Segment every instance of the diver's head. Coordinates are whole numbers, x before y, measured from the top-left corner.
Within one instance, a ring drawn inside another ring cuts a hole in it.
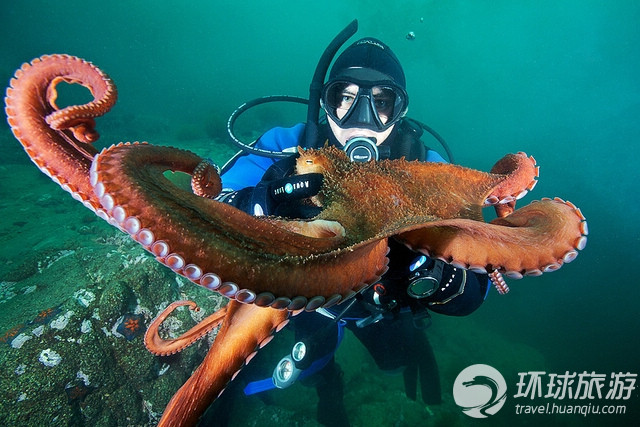
[[[321,103],[327,115],[327,119],[332,132],[340,144],[347,145],[349,141],[358,137],[372,139],[375,145],[381,145],[392,132],[395,124],[406,114],[408,103],[408,96],[405,89],[406,84],[404,72],[397,58],[387,45],[374,38],[365,38],[357,41],[349,47],[337,58],[330,71],[328,81],[323,87]]]

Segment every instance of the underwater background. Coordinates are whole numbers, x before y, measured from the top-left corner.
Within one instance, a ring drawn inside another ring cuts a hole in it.
[[[575,261],[543,276],[508,281],[512,292],[501,296],[492,290],[483,306],[469,317],[453,318],[435,315],[428,333],[440,367],[443,404],[429,407],[405,398],[401,377],[384,376],[354,337],[347,336],[336,357],[345,372],[345,402],[353,425],[639,425],[640,401],[637,385],[626,399],[603,401],[540,400],[544,403],[625,405],[626,414],[516,414],[515,403],[532,404],[531,399],[516,399],[518,373],[537,371],[556,373],[633,374],[640,372],[640,318],[638,314],[640,242],[637,160],[640,154],[640,2],[629,0],[515,0],[352,1],[152,1],[112,1],[8,2],[0,8],[0,81],[6,85],[20,64],[47,53],[66,53],[90,60],[108,73],[118,86],[119,102],[98,124],[102,144],[139,140],[189,149],[221,164],[237,150],[226,137],[226,120],[239,104],[259,96],[281,94],[306,97],[315,67],[328,42],[353,19],[359,19],[357,38],[371,35],[390,45],[405,67],[410,99],[409,115],[432,126],[449,143],[458,164],[486,171],[507,152],[526,151],[542,167],[538,185],[519,205],[544,197],[560,197],[576,204],[588,219],[588,244]],[[6,425],[153,425],[167,401],[205,354],[207,342],[180,358],[159,361],[147,353],[141,341],[144,324],[160,310],[161,303],[182,297],[196,298],[209,314],[221,302],[160,266],[126,238],[78,204],[33,166],[3,120],[0,124],[0,276],[0,418]],[[290,389],[272,393],[268,404],[254,396],[235,403],[231,425],[315,425],[315,390],[298,384]],[[452,385],[463,368],[480,362],[500,370],[508,385],[507,400],[500,412],[485,421],[466,417],[452,400]],[[304,107],[273,104],[247,112],[238,122],[239,134],[249,139],[275,125],[291,125],[306,118]],[[275,343],[261,351],[279,359],[288,346]],[[424,138],[428,145],[442,152],[436,141]]]

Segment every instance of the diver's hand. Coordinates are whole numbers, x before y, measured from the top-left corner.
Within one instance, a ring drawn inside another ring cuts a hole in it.
[[[296,175],[268,182],[271,197],[277,202],[283,202],[311,197],[319,193],[323,180],[323,175],[318,173],[308,173],[310,174]]]
[[[407,294],[411,297],[420,300],[430,297],[439,289],[443,276],[444,262],[437,259],[432,259],[424,255],[419,255],[412,263],[409,268],[411,272],[408,278]]]
[[[442,314],[460,316],[468,315],[477,309],[483,302],[487,294],[488,278],[487,274],[475,273],[469,270],[457,267],[438,259],[430,259],[425,256],[419,256],[409,267],[410,273],[408,277],[406,293],[411,298],[430,310]]]
[[[299,203],[302,199],[308,198],[318,194],[322,184],[323,178],[322,174],[316,173],[298,175],[272,180],[263,180],[258,183],[253,191],[251,199],[251,207],[253,215],[274,215],[303,218],[307,218],[317,215],[321,209],[311,206],[304,206]],[[296,214],[296,210],[301,211]]]

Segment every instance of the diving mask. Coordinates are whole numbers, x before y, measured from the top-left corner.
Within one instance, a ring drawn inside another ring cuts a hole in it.
[[[399,121],[407,111],[408,101],[408,96],[403,89],[392,84],[358,85],[352,82],[337,80],[326,84],[323,90],[321,102],[328,116],[340,127],[344,129],[353,128],[369,129],[378,132],[384,131]]]

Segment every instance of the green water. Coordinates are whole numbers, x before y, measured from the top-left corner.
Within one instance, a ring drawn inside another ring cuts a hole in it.
[[[89,1],[44,2],[36,1],[7,3],[0,10],[0,81],[7,83],[18,65],[46,53],[68,53],[88,59],[107,71],[119,87],[119,103],[102,122],[104,143],[142,139],[161,144],[185,147],[221,162],[235,151],[224,140],[225,119],[240,103],[261,95],[282,94],[305,96],[318,58],[331,38],[354,18],[360,19],[358,36],[375,36],[390,45],[405,66],[410,97],[410,115],[429,124],[445,137],[461,165],[486,170],[506,152],[524,151],[534,156],[541,167],[539,185],[521,204],[538,198],[559,196],[578,205],[587,218],[590,231],[588,245],[576,261],[551,274],[510,282],[511,292],[504,297],[493,292],[479,311],[464,319],[434,318],[435,344],[440,342],[445,398],[451,399],[450,391],[457,372],[474,363],[488,363],[506,374],[510,395],[515,394],[516,373],[539,370],[550,372],[640,372],[637,266],[640,262],[640,204],[637,199],[640,122],[640,3],[632,0],[408,1],[401,2],[333,1],[316,2],[282,1],[97,2]],[[40,218],[42,193],[65,199],[69,195],[51,186],[29,162],[3,121],[1,153],[6,160],[0,171],[0,209],[4,219],[0,236],[0,280],[29,253],[53,238],[52,231],[65,223],[64,216]],[[552,418],[516,416],[509,400],[502,411],[484,424],[631,425],[640,419],[640,395],[633,391],[624,416],[560,416]],[[304,109],[266,108],[239,123],[246,134],[304,120]],[[364,357],[356,344],[340,349],[338,356],[345,366]],[[65,227],[63,239],[74,240],[74,229]],[[359,413],[360,422],[377,425]],[[416,34],[414,41],[404,38],[410,30]]]

